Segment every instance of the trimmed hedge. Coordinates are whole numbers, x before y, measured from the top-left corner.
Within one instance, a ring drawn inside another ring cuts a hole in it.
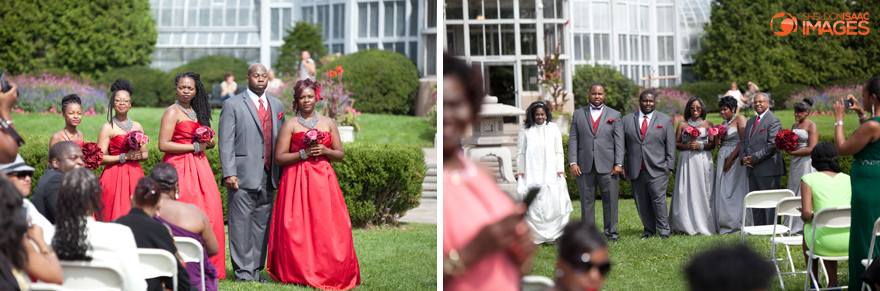
[[[421,185],[427,170],[422,149],[416,146],[389,144],[351,143],[345,145],[346,158],[342,161],[333,163],[349,212],[353,226],[357,227],[381,224],[396,224],[397,220],[409,210],[418,206],[422,190]],[[32,192],[46,168],[49,135],[24,135],[26,145],[18,150],[28,164],[35,168],[32,186]],[[205,152],[217,182],[225,221],[227,212],[226,187],[221,184],[222,172],[217,148]],[[160,162],[164,154],[158,150],[157,142],[148,143],[149,159],[142,162],[142,168],[147,176],[154,165]],[[103,165],[94,171],[99,178],[103,170]]]
[[[783,83],[767,91],[771,94],[771,98],[774,102],[774,106],[773,110],[777,110],[784,109],[790,105],[786,104],[791,95],[797,92],[810,88],[810,86],[808,85],[787,83]]]
[[[602,65],[582,65],[576,67],[573,79],[573,88],[572,92],[574,96],[575,108],[580,108],[589,104],[589,92],[593,84],[602,84],[605,89],[605,104],[617,110],[624,109],[625,104],[630,97],[638,95],[639,87],[632,80],[618,72],[616,68],[612,66]]]
[[[565,172],[568,178],[566,179],[570,197],[573,201],[579,199],[579,194],[576,179],[569,173],[569,167],[565,167]],[[632,191],[629,181],[619,180],[619,199],[628,199],[632,198]],[[844,173],[849,174],[853,159],[851,155],[845,157],[841,157],[839,161]],[[564,153],[564,164],[568,166],[568,135],[563,135],[562,140]],[[675,178],[675,171],[669,176],[669,183],[667,189],[667,196],[671,197],[673,193]],[[834,138],[832,134],[826,133],[820,133],[818,142],[826,141],[834,143]],[[791,162],[791,156],[783,152],[784,160],[787,170]],[[782,178],[781,188],[788,188],[788,172]],[[713,160],[716,166],[718,165],[717,156],[718,152],[718,148],[712,149]],[[596,198],[601,197],[601,192],[596,191]],[[680,151],[676,151],[676,166],[677,161]]]
[[[209,55],[194,60],[182,65],[167,73],[165,80],[162,84],[163,88],[168,88],[167,93],[160,96],[160,103],[172,104],[176,99],[172,89],[177,85],[173,82],[175,77],[181,73],[192,71],[200,74],[200,78],[206,90],[210,95],[213,83],[219,84],[225,80],[225,73],[232,72],[235,78],[234,81],[239,84],[247,84],[246,77],[249,64],[245,61],[236,57],[220,55]]]
[[[132,106],[141,107],[154,107],[159,105],[159,101],[162,96],[173,96],[173,84],[167,83],[166,75],[163,71],[145,66],[140,65],[114,69],[104,73],[96,82],[99,85],[105,85],[108,90],[113,82],[119,78],[125,78],[132,82],[132,86],[134,87],[135,93],[132,97]]]
[[[343,56],[318,69],[317,73],[318,79],[324,79],[323,73],[338,66],[342,67],[345,73],[343,81],[352,83],[347,89],[355,94],[351,97],[356,100],[354,106],[357,110],[368,113],[403,115],[412,114],[415,99],[419,82],[417,67],[409,58],[402,54],[376,49],[371,49]]]
[[[687,83],[677,86],[677,89],[686,92],[690,93],[694,96],[703,100],[706,105],[708,112],[718,112],[718,95],[726,93],[730,88],[730,82],[724,82],[701,81],[702,82]]]

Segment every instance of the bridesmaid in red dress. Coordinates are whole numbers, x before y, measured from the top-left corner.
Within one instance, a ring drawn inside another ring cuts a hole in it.
[[[140,161],[148,159],[148,148],[144,147],[131,149],[125,138],[129,131],[143,131],[142,125],[126,116],[131,108],[131,96],[134,90],[130,81],[120,78],[111,85],[111,92],[108,104],[108,117],[109,121],[102,126],[99,133],[98,144],[104,154],[101,164],[105,166],[100,179],[103,191],[102,200],[104,206],[100,217],[106,222],[128,214],[130,210],[131,196],[139,179],[145,176],[141,166]]]
[[[276,282],[301,284],[328,290],[351,290],[360,284],[360,275],[358,261],[355,253],[348,210],[330,162],[343,160],[344,154],[336,124],[331,118],[320,115],[315,111],[317,83],[305,78],[297,82],[294,88],[296,119],[286,120],[279,132],[275,160],[278,165],[284,167],[273,212],[270,229],[267,271]],[[303,142],[303,137],[308,129],[315,129],[326,136],[312,147]]]
[[[194,131],[201,126],[210,126],[211,118],[211,110],[208,99],[208,95],[202,84],[198,73],[186,72],[175,77],[177,102],[166,109],[162,117],[158,142],[159,150],[165,153],[162,161],[167,162],[175,167],[179,176],[179,197],[177,201],[192,204],[198,207],[205,213],[209,220],[213,231],[221,245],[219,253],[209,258],[219,273],[218,280],[226,277],[226,256],[224,223],[221,199],[215,178],[204,151],[215,147],[215,143],[213,139],[207,142],[193,142]]]
[[[82,132],[77,130],[77,127],[81,122],[83,114],[81,104],[81,98],[75,94],[70,94],[62,98],[61,109],[62,116],[65,121],[65,127],[61,130],[53,134],[50,139],[48,148],[60,141],[71,141],[76,143],[77,145],[82,146],[84,142],[84,138]]]

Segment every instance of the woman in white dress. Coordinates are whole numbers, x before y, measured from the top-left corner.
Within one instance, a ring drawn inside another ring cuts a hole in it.
[[[569,220],[569,213],[573,211],[564,175],[564,156],[561,139],[561,133],[555,123],[548,122],[551,117],[549,108],[544,102],[538,101],[531,104],[526,111],[526,120],[518,135],[516,152],[518,189],[517,200],[522,200],[527,187],[540,187],[541,189],[526,215],[526,221],[532,230],[536,244],[555,241],[561,235],[563,229]]]
[[[679,122],[676,133],[676,146],[680,150],[669,217],[672,231],[692,235],[711,235],[716,233],[715,219],[713,210],[715,201],[713,193],[715,173],[713,159],[711,151],[715,146],[714,138],[710,139],[707,130],[713,126],[712,122],[705,119],[707,112],[703,100],[696,98],[691,98],[687,103],[684,113],[685,120]],[[688,132],[692,126],[699,133],[695,136]]]
[[[747,103],[743,101],[742,94],[739,90],[737,85],[736,82],[731,82],[730,87],[731,85],[731,89],[725,93],[725,97],[732,97],[736,100],[737,104],[737,107],[733,109],[735,114],[739,114],[739,110],[742,108],[748,107]]]
[[[748,192],[748,182],[744,166],[737,162],[740,146],[747,120],[744,116],[734,113],[738,104],[733,96],[725,96],[719,102],[719,108],[723,121],[722,125],[727,127],[727,131],[723,136],[715,137],[715,144],[720,147],[717,157],[718,161],[715,177],[715,216],[717,224],[717,230],[719,234],[729,234],[739,232],[742,228],[743,202],[744,198]]]
[[[795,122],[791,128],[798,138],[795,150],[785,150],[791,157],[791,163],[789,167],[788,185],[788,189],[793,191],[796,196],[801,196],[801,178],[805,175],[817,171],[812,167],[811,152],[813,148],[818,142],[818,132],[817,125],[809,119],[811,107],[815,101],[808,97],[794,104],[794,110]],[[804,221],[798,217],[794,217],[792,223],[792,233],[803,233]]]

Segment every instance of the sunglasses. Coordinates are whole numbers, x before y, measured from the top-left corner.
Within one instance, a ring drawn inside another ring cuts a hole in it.
[[[22,179],[29,176],[33,176],[33,171],[18,171],[14,172],[11,172],[7,175],[12,176]]]
[[[597,264],[590,261],[589,257],[589,253],[584,253],[579,258],[569,259],[565,260],[571,264],[573,269],[577,272],[584,273],[590,272],[593,268],[597,268],[600,273],[602,277],[606,277],[610,273],[611,267],[611,262],[609,261]]]

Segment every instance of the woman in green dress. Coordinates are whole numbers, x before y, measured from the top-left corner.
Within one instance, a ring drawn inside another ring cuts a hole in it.
[[[873,110],[880,105],[880,77],[873,77],[867,81],[863,89],[861,103],[851,94],[834,103],[835,125],[834,136],[839,156],[854,156],[850,173],[852,189],[852,223],[850,232],[849,261],[849,290],[859,290],[861,286],[860,278],[866,268],[859,262],[867,257],[870,240],[874,221],[880,216],[880,198],[873,184],[880,179],[880,143],[876,143],[880,137],[880,119]],[[852,110],[857,113],[861,124],[848,140],[844,137],[843,120],[846,110]],[[846,108],[844,100],[852,102],[852,106]],[[871,115],[867,116],[864,108],[871,109]],[[880,247],[875,246],[874,254],[880,253]]]
[[[851,177],[842,172],[835,146],[829,142],[822,142],[815,146],[810,155],[812,167],[818,172],[803,175],[801,179],[800,190],[802,198],[802,212],[801,217],[805,223],[804,230],[804,240],[803,247],[805,259],[807,259],[806,250],[811,249],[816,255],[829,256],[846,256],[848,252],[850,232],[848,228],[826,228],[816,229],[814,234],[812,220],[815,213],[824,208],[847,206],[851,205]],[[837,275],[838,261],[824,261],[825,267],[829,276],[829,287],[839,287]],[[818,260],[814,260],[810,271],[818,278]],[[815,234],[815,243],[812,241]]]

